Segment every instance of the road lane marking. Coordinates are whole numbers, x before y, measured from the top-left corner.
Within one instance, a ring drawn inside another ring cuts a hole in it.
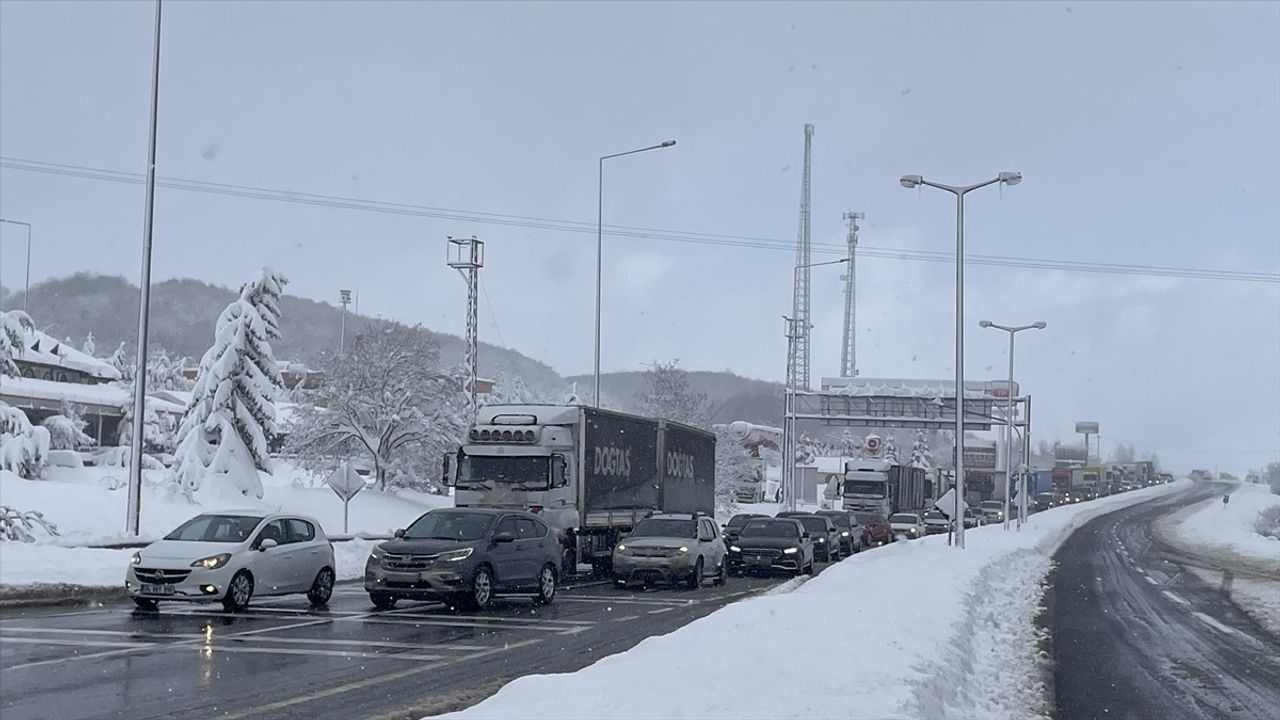
[[[1189,601],[1181,597],[1170,591],[1166,590],[1162,592],[1170,599],[1178,603],[1186,606],[1190,606],[1191,604]]]
[[[506,631],[524,630],[548,632],[565,635],[573,635],[592,629],[595,624],[579,625],[557,625],[533,624],[505,625],[470,622],[462,619],[452,619],[428,616],[423,618],[384,616],[372,616],[365,618],[360,618],[363,622],[375,624],[388,624],[406,627],[428,626],[435,627],[459,627],[479,630]],[[344,620],[353,618],[339,618]]]
[[[219,716],[224,720],[235,720],[253,715],[267,713],[302,703],[321,699],[365,687],[408,677],[449,665],[463,662],[495,653],[516,649],[540,642],[534,639],[513,643],[506,646],[464,656],[452,661],[427,663],[403,670],[371,677],[349,683],[286,699]]]
[[[649,599],[641,598],[617,598],[595,597],[570,597],[562,596],[557,601],[562,602],[573,602],[603,604],[611,605],[616,604],[632,604],[669,605],[675,607],[681,607],[699,604],[701,601],[695,599],[679,600],[660,598]]]
[[[648,615],[658,614],[669,612],[676,608],[670,607],[663,607],[652,610],[646,611]]]
[[[640,616],[636,615],[627,616],[612,619],[615,622],[625,622],[633,620],[639,619]]]
[[[127,648],[134,650],[148,649],[163,651],[178,649],[199,653],[203,652],[246,653],[334,657],[369,660],[378,659],[396,659],[408,661],[440,661],[448,656],[411,653],[380,653],[333,650],[314,648],[279,648],[231,646],[221,644],[217,641],[200,644],[183,642],[163,643],[143,643],[109,640],[96,640],[90,639],[70,640],[30,637],[3,637],[4,642],[83,647]]]
[[[9,636],[0,636],[0,643],[36,643],[61,646],[86,647],[142,648],[155,647],[163,643],[152,643],[133,641],[113,640],[76,639],[44,638]]]
[[[1201,612],[1193,610],[1191,614],[1195,616],[1203,622],[1212,627],[1222,632],[1239,636],[1251,639],[1249,635],[1240,631],[1235,628],[1228,626]]]
[[[567,626],[586,625],[593,625],[594,621],[578,620],[568,620],[498,616],[469,616],[442,614],[416,613],[412,609],[396,610],[379,613],[378,615],[384,617],[422,618],[433,619],[454,619],[481,622],[491,622],[501,624],[507,623],[514,624],[536,624],[540,625],[555,624],[562,624]]]
[[[268,637],[259,635],[251,637],[231,635],[196,633],[157,633],[109,630],[86,630],[55,628],[21,628],[18,632],[25,633],[71,635],[91,635],[161,642],[166,639],[182,640],[219,641],[292,644],[299,645],[339,646],[350,645],[419,650],[441,650],[480,651],[492,649],[492,646],[458,644],[416,643],[359,639]],[[0,642],[8,638],[0,630]]]

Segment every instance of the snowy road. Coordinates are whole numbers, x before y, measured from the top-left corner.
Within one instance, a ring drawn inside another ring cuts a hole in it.
[[[1087,718],[1258,718],[1270,716],[1280,704],[1280,640],[1268,634],[1229,600],[1222,586],[1206,584],[1191,568],[1203,568],[1205,557],[1188,557],[1152,536],[1151,522],[1191,503],[1224,492],[1222,485],[1202,485],[1169,498],[1152,501],[1099,518],[1074,533],[1056,553],[1047,617],[1051,631],[1057,717],[1061,720]]]
[[[500,600],[486,613],[453,613],[438,604],[402,603],[393,611],[373,612],[360,585],[340,585],[327,611],[308,611],[304,599],[262,600],[241,614],[227,615],[215,606],[165,605],[159,615],[146,615],[118,603],[94,609],[51,608],[0,613],[0,711],[5,720],[125,717],[133,719],[168,717],[275,718],[408,718],[465,707],[495,691],[503,682],[526,674],[571,671],[633,646],[650,635],[667,633],[733,601],[765,591],[784,579],[732,578],[725,587],[623,591],[603,582],[565,589],[550,607],[535,607],[525,599]]]

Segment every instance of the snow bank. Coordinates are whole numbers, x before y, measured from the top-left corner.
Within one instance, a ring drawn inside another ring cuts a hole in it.
[[[1257,533],[1254,528],[1259,513],[1265,509],[1280,504],[1280,497],[1271,493],[1268,485],[1244,484],[1231,491],[1229,503],[1224,507],[1220,497],[1211,498],[1198,505],[1175,526],[1178,537],[1193,547],[1238,555],[1247,559],[1262,561],[1280,571],[1280,539],[1267,537]]]
[[[446,718],[780,718],[853,717],[1003,718],[1048,716],[1051,708],[1039,706],[1046,695],[1034,621],[1053,552],[1073,530],[1096,516],[1187,486],[1177,482],[1032,515],[1020,533],[992,525],[968,531],[966,551],[948,548],[942,535],[892,545],[852,557],[788,593],[764,595],[728,606],[667,635],[646,639],[631,650],[601,660],[575,673],[521,677],[484,702]]]

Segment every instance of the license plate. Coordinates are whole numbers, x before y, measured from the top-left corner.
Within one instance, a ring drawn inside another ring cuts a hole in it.
[[[174,586],[170,584],[141,584],[140,589],[140,593],[148,595],[173,595],[175,591]]]
[[[768,566],[772,564],[772,558],[759,556],[753,556],[748,558],[748,564],[756,566]]]

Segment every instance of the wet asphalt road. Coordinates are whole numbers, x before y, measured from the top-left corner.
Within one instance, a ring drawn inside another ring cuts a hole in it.
[[[456,612],[435,603],[400,603],[393,611],[374,611],[360,585],[339,585],[327,610],[310,610],[302,596],[255,601],[245,613],[227,614],[219,606],[162,604],[159,614],[142,613],[123,603],[81,609],[51,608],[0,612],[0,715],[4,720],[100,718],[220,717],[225,718],[413,718],[472,705],[513,678],[528,674],[571,671],[628,648],[649,636],[667,633],[731,602],[763,592],[786,578],[730,578],[726,586],[685,589],[623,590],[602,581],[563,588],[551,606],[536,606],[525,598],[500,599],[486,612]]]
[[[1224,493],[1224,485],[1210,484],[1103,516],[1080,529],[1063,544],[1056,555],[1047,615],[1051,633],[1057,720],[1154,718],[1176,720],[1183,718],[1280,718],[1280,643],[1234,605],[1220,586],[1205,584],[1188,566],[1204,566],[1204,557],[1189,558],[1152,535],[1151,521],[1189,504]]]

